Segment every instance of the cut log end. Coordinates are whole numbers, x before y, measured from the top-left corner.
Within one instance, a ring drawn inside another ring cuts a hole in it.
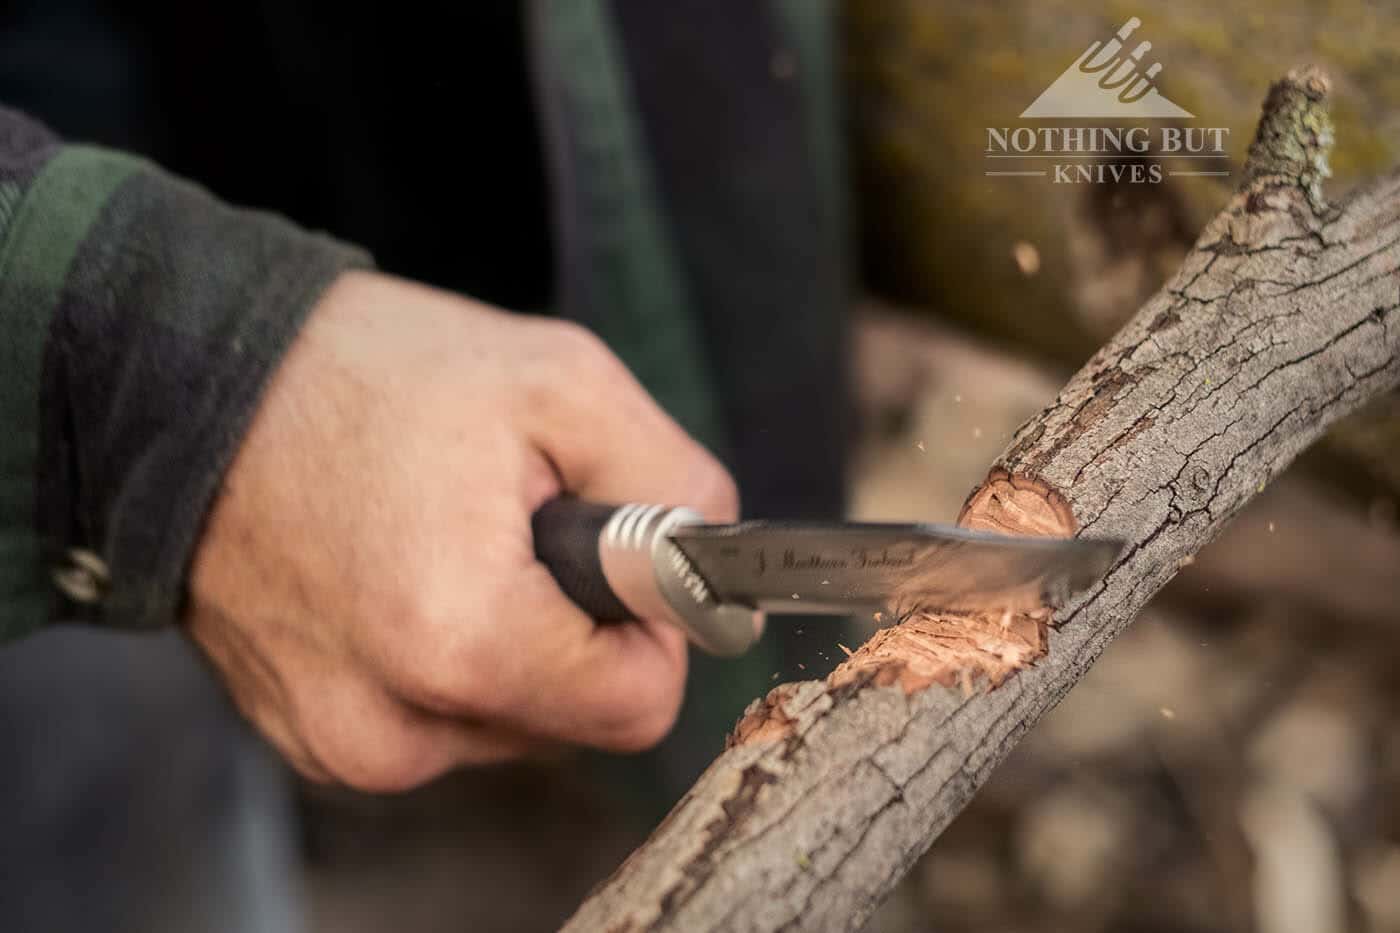
[[[1065,497],[1046,483],[1036,478],[1012,473],[998,467],[990,472],[987,479],[970,494],[959,515],[958,524],[968,528],[1010,534],[1073,537],[1078,527],[1073,512]]]

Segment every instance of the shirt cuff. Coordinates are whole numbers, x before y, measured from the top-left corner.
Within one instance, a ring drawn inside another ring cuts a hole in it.
[[[0,374],[0,411],[20,427],[0,446],[0,638],[21,633],[51,618],[78,618],[124,627],[147,628],[172,622],[181,612],[189,569],[207,511],[254,413],[264,387],[322,292],[346,268],[372,265],[368,254],[265,213],[237,209],[139,159],[91,147],[58,147],[29,180],[0,236],[0,321],[10,374]]]

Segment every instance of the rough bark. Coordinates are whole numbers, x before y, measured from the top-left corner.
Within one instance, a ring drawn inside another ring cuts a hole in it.
[[[823,682],[782,684],[748,710],[728,747],[647,841],[579,909],[568,930],[855,930],[1038,718],[1062,697],[1159,588],[1243,505],[1331,423],[1400,380],[1400,175],[1388,176],[1334,208],[1323,203],[1320,185],[1330,139],[1321,74],[1294,71],[1270,90],[1241,190],[1203,232],[1178,273],[1015,439],[968,501],[960,520],[969,525],[1030,532],[1123,537],[1130,545],[1100,584],[1065,606],[970,617],[913,606],[899,624],[880,632]]]

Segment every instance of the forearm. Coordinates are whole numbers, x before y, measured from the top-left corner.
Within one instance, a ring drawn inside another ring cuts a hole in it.
[[[0,439],[0,639],[17,636],[59,615],[125,626],[147,627],[171,621],[179,610],[189,563],[206,511],[269,377],[320,293],[345,267],[369,263],[364,253],[303,231],[276,216],[232,209],[142,160],[95,148],[65,145],[22,115],[0,109],[0,421],[6,428]]]

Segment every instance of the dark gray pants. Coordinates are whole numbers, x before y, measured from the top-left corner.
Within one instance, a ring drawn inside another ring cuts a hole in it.
[[[0,931],[210,931],[214,933],[288,933],[302,928],[288,777],[232,709],[188,643],[176,633],[126,635],[62,626],[0,650]]]

